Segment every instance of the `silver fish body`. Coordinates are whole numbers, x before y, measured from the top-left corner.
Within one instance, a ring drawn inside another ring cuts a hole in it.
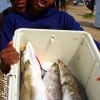
[[[31,44],[27,44],[25,51],[22,53],[21,60],[21,87],[20,96],[20,100],[47,100],[46,89],[43,82],[41,75],[41,71],[39,63],[35,56],[34,51],[30,45]]]
[[[23,68],[26,68],[20,71],[24,71],[22,72],[21,73],[21,81],[20,79],[21,83],[20,81],[21,85],[20,98],[20,100],[31,100],[31,96],[30,92],[31,88],[31,80],[32,82],[31,77],[31,72],[29,68],[29,62],[24,63],[26,64],[21,64]]]
[[[77,79],[73,76],[71,72],[68,68],[62,61],[58,60],[58,64],[60,72],[61,87],[62,89],[62,100],[87,100],[87,97],[85,92],[82,91],[85,91],[81,89],[83,89],[82,86]]]
[[[55,63],[51,66],[51,70],[47,71],[43,79],[44,83],[46,86],[49,93],[50,93],[53,98],[53,100],[62,100],[61,97],[62,99],[61,94],[61,87],[60,82],[59,69],[57,63]]]

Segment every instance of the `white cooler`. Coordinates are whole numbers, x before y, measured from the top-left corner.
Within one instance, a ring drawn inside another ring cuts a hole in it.
[[[100,81],[95,80],[99,77],[100,77],[100,54],[97,49],[93,40],[93,39],[90,34],[84,31],[80,31],[58,30],[37,29],[21,28],[16,30],[13,39],[14,46],[19,53],[20,53],[20,47],[25,44],[29,41],[33,46],[38,57],[41,63],[46,62],[53,62],[57,59],[58,59],[62,60],[65,64],[69,66],[72,72],[82,84],[84,87],[88,96],[89,100],[100,100]],[[19,92],[20,82],[20,60],[17,64],[13,65],[11,70],[9,74],[12,75],[9,79],[9,85],[8,96],[8,100],[19,100],[19,96],[20,90]]]

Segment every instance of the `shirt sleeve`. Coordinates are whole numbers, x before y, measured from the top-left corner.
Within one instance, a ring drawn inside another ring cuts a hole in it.
[[[67,30],[78,30],[83,31],[83,29],[79,23],[75,20],[75,18],[67,13],[66,15],[65,13],[64,20],[64,25]]]
[[[0,40],[1,42],[0,51],[5,48],[6,48],[8,43],[9,43],[10,40],[11,42],[14,32],[14,25],[13,18],[8,16],[6,16],[4,20],[4,22],[2,28],[0,35],[1,34],[0,38],[1,36]]]

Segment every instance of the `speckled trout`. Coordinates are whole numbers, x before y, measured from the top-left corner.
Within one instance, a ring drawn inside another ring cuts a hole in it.
[[[62,100],[88,100],[85,92],[84,91],[83,87],[82,86],[77,79],[73,76],[71,72],[68,68],[62,61],[58,60],[58,64],[60,72],[60,79],[61,83],[62,95]]]
[[[48,92],[50,93],[53,98],[53,100],[62,100],[61,91],[60,79],[59,68],[57,63],[55,63],[57,62],[53,63],[50,70],[46,72],[46,73],[43,79],[44,82],[46,87],[47,87]]]
[[[22,75],[21,80],[21,89],[20,96],[20,100],[50,100],[52,99],[48,99],[46,93],[47,92],[45,87],[41,76],[41,72],[40,65],[37,59],[36,58],[34,50],[30,43],[27,43],[26,47],[22,54],[21,61],[21,77]]]

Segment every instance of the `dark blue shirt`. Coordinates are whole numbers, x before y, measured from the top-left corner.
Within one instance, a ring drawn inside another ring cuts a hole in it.
[[[28,16],[30,15],[26,12],[22,14],[16,13],[15,12],[10,14],[5,17],[5,22],[4,20],[1,36],[1,45],[0,49],[6,48],[9,41],[11,41],[14,34],[14,31],[19,28],[31,28],[46,29],[52,29],[67,30],[83,30],[80,26],[78,22],[76,22],[74,18],[70,15],[67,13],[63,11],[59,11],[55,9],[51,8],[49,9],[45,12],[43,13],[39,16]]]

